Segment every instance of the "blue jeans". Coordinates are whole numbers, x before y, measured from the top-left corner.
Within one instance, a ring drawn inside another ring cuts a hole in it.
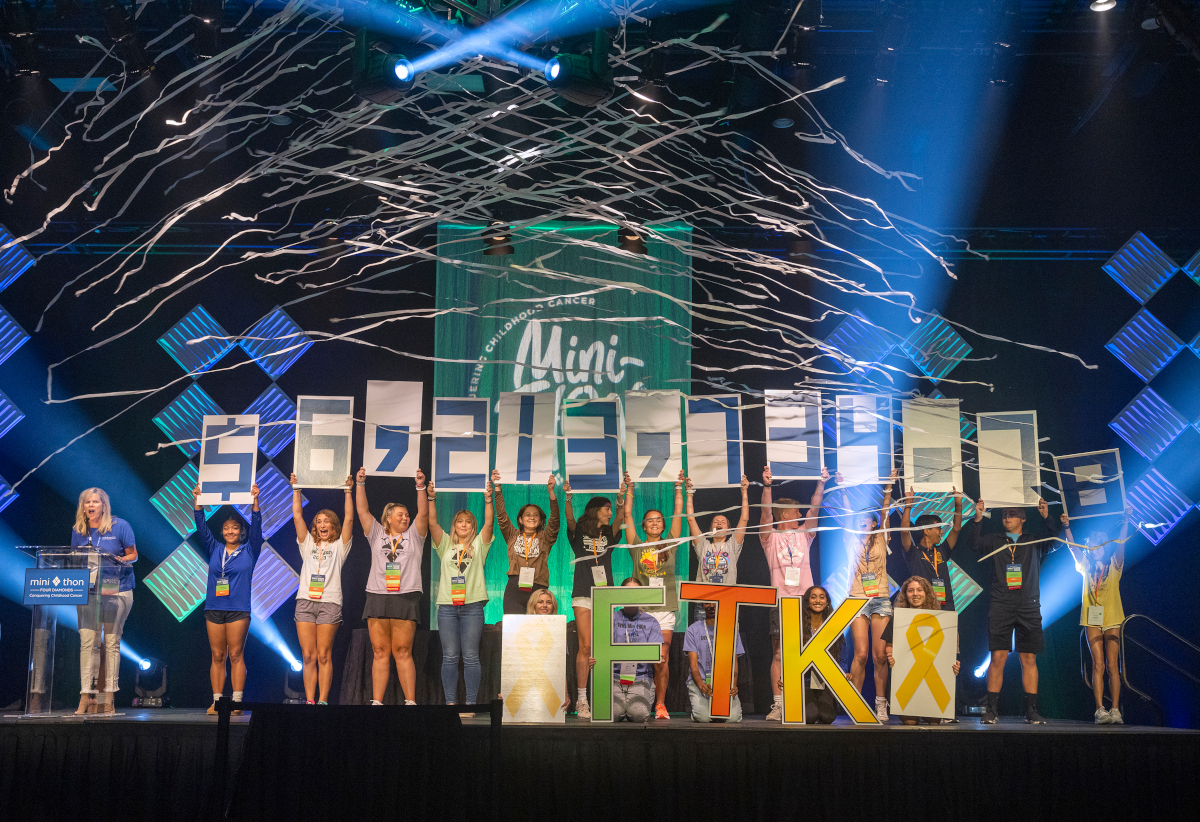
[[[466,690],[466,704],[476,704],[481,676],[479,653],[480,638],[484,622],[485,601],[457,605],[438,605],[438,625],[443,654],[442,660],[441,675],[446,702],[451,705],[456,699],[460,657],[464,663],[464,675]]]

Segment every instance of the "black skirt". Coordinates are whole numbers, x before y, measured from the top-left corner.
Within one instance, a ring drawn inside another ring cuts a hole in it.
[[[418,591],[390,594],[382,594],[367,592],[363,615],[363,619],[395,619],[419,622],[419,607],[422,594]]]

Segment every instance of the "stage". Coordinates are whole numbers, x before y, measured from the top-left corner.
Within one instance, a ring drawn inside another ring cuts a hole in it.
[[[483,715],[458,721],[444,709],[280,706],[230,720],[228,778],[231,819],[294,818],[306,808],[309,818],[343,818],[391,811],[412,818],[442,819],[463,816],[514,819],[550,814],[559,819],[791,819],[876,818],[896,810],[931,818],[1053,819],[1092,813],[1158,819],[1188,813],[1199,799],[1200,732],[1142,727],[1101,727],[1072,721],[1032,727],[1015,717],[987,727],[970,718],[953,725],[861,727],[849,725],[790,727],[751,718],[737,725],[701,726],[682,716],[643,725],[566,722],[565,726],[504,725],[498,797],[489,796],[489,719]],[[218,818],[212,799],[218,720],[198,710],[126,711],[111,717],[0,718],[0,793],[9,819],[207,820]]]

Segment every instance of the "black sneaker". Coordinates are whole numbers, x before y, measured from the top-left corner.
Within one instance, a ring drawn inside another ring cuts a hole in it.
[[[989,706],[985,711],[980,720],[980,724],[996,724],[998,717],[996,712]]]
[[[1028,724],[1042,725],[1047,724],[1047,720],[1038,712],[1036,708],[1032,708],[1027,711],[1025,718],[1025,722]]]

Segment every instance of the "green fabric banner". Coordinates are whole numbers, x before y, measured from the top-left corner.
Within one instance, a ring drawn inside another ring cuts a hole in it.
[[[513,255],[484,255],[483,226],[440,224],[436,298],[439,313],[435,322],[435,397],[490,397],[493,463],[495,451],[496,403],[502,391],[556,392],[558,399],[602,396],[638,389],[677,389],[687,393],[690,385],[690,313],[677,301],[691,301],[690,227],[681,223],[656,228],[666,239],[646,238],[646,256],[617,252],[618,235],[616,226],[585,223],[547,223],[512,234]],[[489,599],[484,618],[491,624],[501,619],[508,566],[507,553],[498,529],[485,565]],[[565,512],[559,538],[549,558],[550,582],[561,612],[571,618],[572,554],[567,544]],[[504,477],[507,512],[514,519],[521,506],[530,501],[549,511],[544,475],[532,485],[511,485],[513,477]],[[659,508],[670,518],[674,492],[671,483],[637,485],[633,502],[636,522],[648,508]],[[483,494],[443,493],[438,494],[440,525],[448,527],[456,510],[469,509],[482,521]],[[630,556],[622,543],[612,556],[616,584],[632,574]],[[435,553],[431,558],[431,627],[436,628],[436,601],[441,569]],[[676,557],[678,576],[686,579],[690,550],[679,550]],[[562,504],[562,445],[558,449],[559,500]],[[576,493],[576,514],[581,514],[589,494]]]

